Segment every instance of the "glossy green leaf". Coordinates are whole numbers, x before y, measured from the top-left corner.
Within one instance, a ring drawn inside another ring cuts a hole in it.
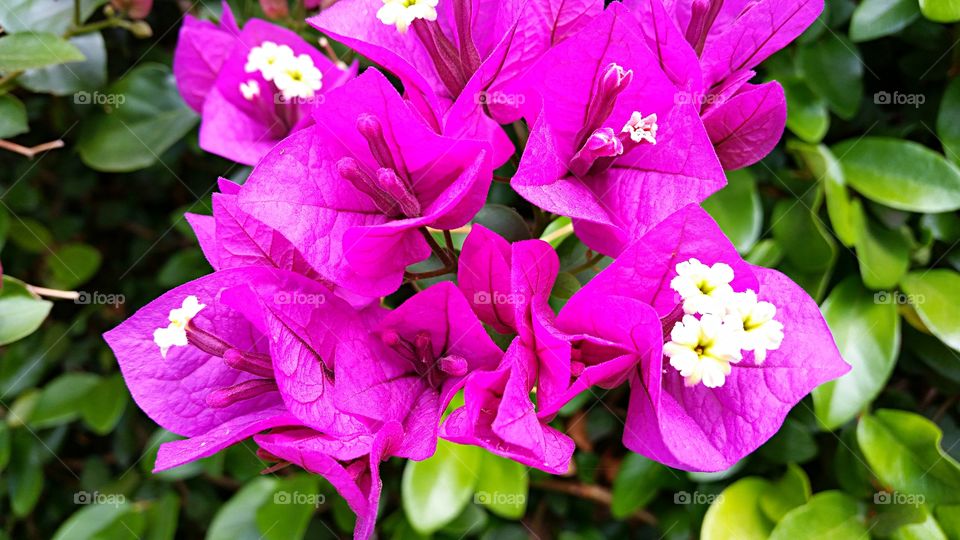
[[[876,290],[892,289],[908,271],[910,260],[910,240],[901,231],[889,229],[869,218],[859,203],[854,206],[854,221],[856,225],[856,251],[863,283],[869,288]]]
[[[30,425],[36,428],[48,427],[65,423],[73,420],[79,417],[90,392],[97,388],[101,380],[99,376],[89,373],[65,373],[45,386],[35,407],[29,419]]]
[[[6,72],[31,69],[70,62],[84,61],[84,57],[78,48],[69,42],[53,34],[45,33],[26,32],[7,35],[0,38],[0,72]]]
[[[38,297],[27,290],[24,283],[8,276],[3,276],[3,285],[0,291],[0,345],[5,345],[26,337],[38,329],[49,313],[52,307],[52,303]]]
[[[125,172],[144,168],[156,162],[164,152],[191,130],[197,121],[196,115],[181,99],[176,88],[172,74],[166,66],[147,63],[134,68],[122,80],[111,86],[104,95],[110,98],[112,105],[109,109],[86,119],[81,129],[78,147],[81,157],[87,165],[97,170],[112,172]]]
[[[867,41],[895,33],[906,27],[919,17],[919,11],[917,2],[913,0],[865,0],[857,6],[853,13],[850,26],[850,38],[856,42]]]
[[[650,503],[672,474],[665,466],[636,453],[628,453],[622,462],[613,484],[611,512],[616,519],[623,519],[631,515],[636,511]]]
[[[102,257],[97,249],[86,244],[75,243],[63,245],[57,249],[45,259],[50,273],[48,284],[52,287],[62,289],[73,289],[87,282],[98,270],[102,261]]]
[[[815,94],[803,81],[794,79],[785,79],[780,81],[788,103],[786,127],[798,137],[808,143],[819,143],[829,130],[830,122],[829,108],[826,102]]]
[[[818,540],[828,538],[832,540],[861,540],[868,537],[868,530],[861,516],[857,501],[844,493],[837,491],[826,491],[815,495],[805,504],[790,511],[776,526],[770,536],[770,540]]]
[[[573,234],[572,221],[569,217],[563,216],[554,220],[545,228],[543,233],[539,239],[549,242],[555,249],[567,238]]]
[[[24,105],[20,100],[10,94],[0,95],[0,138],[9,138],[29,131],[27,115]]]
[[[12,33],[29,31],[48,32],[59,35],[63,34],[73,23],[75,4],[74,0],[3,0],[0,4],[0,25],[8,32]],[[81,11],[81,20],[84,21],[91,16],[98,6],[104,4],[106,0],[79,0]]]
[[[257,524],[257,509],[271,501],[277,485],[277,479],[266,477],[260,477],[249,482],[218,510],[206,534],[206,540],[250,540],[262,538],[262,533]]]
[[[58,529],[52,540],[92,540],[104,538],[120,538],[123,534],[138,538],[144,530],[145,520],[142,510],[135,505],[125,502],[113,504],[91,504],[82,508],[69,517]]]
[[[791,141],[787,146],[798,155],[812,175],[822,183],[829,217],[834,231],[838,239],[846,246],[852,246],[856,239],[856,229],[855,214],[850,196],[847,190],[842,168],[839,162],[830,150],[824,145],[812,145]]]
[[[511,242],[530,239],[530,230],[525,220],[512,208],[499,204],[487,204],[478,212],[473,221],[495,232],[506,239]]]
[[[408,520],[415,529],[424,534],[429,534],[438,530],[458,516],[474,494],[479,478],[479,470],[482,454],[479,448],[451,443],[440,439],[434,456],[420,462],[410,461],[405,465],[402,481],[402,497],[403,507]]]
[[[900,318],[895,304],[885,300],[881,293],[875,294],[863,288],[856,277],[849,277],[834,288],[821,308],[843,358],[853,368],[846,375],[817,387],[813,392],[814,409],[819,422],[827,429],[835,429],[853,418],[877,396],[892,372],[900,346]]]
[[[318,508],[326,502],[326,496],[319,492],[319,477],[307,474],[300,474],[278,480],[272,496],[256,511],[256,522],[264,540],[294,540],[304,538],[311,517]]]
[[[61,96],[67,96],[79,91],[88,90],[94,91],[106,85],[107,76],[106,63],[106,49],[104,40],[100,32],[76,36],[68,40],[86,57],[84,61],[61,65],[56,65],[28,71],[18,78],[17,83],[34,92],[48,93]],[[72,96],[74,103],[78,105],[91,105],[94,100],[91,92]]]
[[[774,268],[783,260],[783,251],[779,244],[772,239],[765,239],[758,242],[753,248],[744,258],[752,264],[769,268]]]
[[[960,313],[957,308],[957,303],[960,298],[960,273],[946,269],[933,269],[920,272],[912,272],[904,277],[901,284],[917,313],[928,329],[941,340],[953,349],[960,351]]]
[[[948,540],[947,536],[934,516],[929,512],[927,508],[921,506],[917,509],[922,513],[923,521],[905,524],[894,530],[890,536],[891,540]]]
[[[851,43],[845,38],[832,32],[823,35],[820,40],[812,44],[800,46],[798,52],[798,65],[804,76],[804,80],[815,93],[827,101],[831,110],[843,119],[851,119],[857,114],[863,92],[863,76],[864,68],[855,44]]]
[[[836,244],[818,217],[812,213],[807,205],[801,200],[782,200],[776,205],[771,219],[774,238],[782,246],[789,246],[784,252],[784,257],[800,270],[822,272],[832,265],[837,253]]]
[[[528,468],[519,463],[500,457],[488,452],[483,451],[480,465],[480,472],[476,487],[475,502],[487,508],[496,515],[508,519],[519,519],[524,516],[528,499],[529,483]]]
[[[739,480],[730,485],[715,499],[704,516],[700,534],[701,540],[766,540],[769,536],[774,524],[763,512],[760,507],[760,500],[770,488],[771,483],[761,478],[748,477]]]
[[[809,479],[803,469],[794,464],[790,464],[782,477],[767,488],[759,500],[759,504],[765,515],[775,523],[780,521],[791,510],[806,503],[811,496],[811,488]]]
[[[870,199],[896,209],[915,212],[944,212],[960,209],[960,170],[941,155],[916,142],[880,137],[867,137],[860,139],[844,141],[831,148],[841,162],[847,184]]]
[[[960,0],[920,0],[919,2],[921,11],[926,18],[935,22],[950,23],[960,21]]]
[[[702,203],[703,208],[711,215],[741,254],[748,252],[754,245],[760,236],[763,223],[763,211],[755,179],[748,169],[727,172],[728,185],[715,193]]]
[[[22,429],[16,432],[12,442],[12,455],[10,464],[5,474],[10,505],[14,515],[22,517],[29,514],[33,510],[39,499],[44,487],[43,457],[42,453],[49,454],[49,450],[45,449],[42,442],[32,433]]]
[[[81,404],[81,411],[82,417],[86,424],[96,433],[103,435],[107,434],[113,430],[124,411],[129,400],[129,392],[120,373],[109,377],[104,377],[91,389]]]
[[[937,116],[936,127],[937,136],[942,144],[945,155],[955,163],[960,163],[960,79],[955,78],[948,83],[944,93]],[[960,0],[956,0],[956,3],[960,11]],[[944,2],[955,0],[938,0]]]
[[[861,417],[857,431],[859,445],[872,470],[883,484],[904,495],[913,496],[922,495],[927,502],[934,504],[960,504],[960,465],[940,448],[943,433],[934,423],[922,416],[904,411],[881,409],[872,414]]]

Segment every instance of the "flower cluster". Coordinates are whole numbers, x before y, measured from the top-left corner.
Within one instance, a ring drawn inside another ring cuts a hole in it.
[[[186,100],[202,111],[201,145],[229,156],[240,154],[256,164],[243,186],[221,178],[212,216],[186,215],[214,272],[167,292],[106,335],[136,401],[157,423],[186,438],[160,447],[156,470],[175,467],[252,436],[265,459],[297,465],[328,478],[358,515],[356,537],[372,536],[381,487],[378,464],[392,455],[419,461],[434,454],[438,438],[469,444],[551,473],[567,473],[575,445],[554,420],[560,409],[581,392],[630,385],[630,398],[622,441],[627,448],[673,467],[695,471],[725,470],[776,433],[790,409],[815,387],[848,371],[813,300],[785,275],[746,263],[699,203],[725,184],[724,170],[754,163],[774,146],[784,125],[784,104],[778,83],[751,85],[752,67],[801,33],[821,10],[810,1],[692,2],[578,0],[559,3],[535,0],[475,5],[472,0],[341,0],[307,22],[395,75],[403,93],[376,67],[356,76],[282,29],[254,19],[240,32],[227,8],[219,26],[190,18],[180,37],[177,76]],[[614,260],[555,311],[549,300],[561,268],[556,249],[538,238],[510,241],[474,221],[487,199],[496,169],[512,158],[519,163],[509,185],[541,214],[571,217],[577,241]],[[307,104],[262,101],[271,87],[284,96],[321,96]],[[516,146],[501,125],[518,121],[522,136]],[[267,118],[284,124],[280,132],[259,121]],[[503,93],[524,99],[478,99]],[[464,405],[447,411],[458,393]]]

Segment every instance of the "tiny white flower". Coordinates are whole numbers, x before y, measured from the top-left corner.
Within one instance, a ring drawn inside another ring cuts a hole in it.
[[[260,95],[260,87],[259,83],[255,80],[251,80],[241,83],[239,88],[242,95],[247,101],[251,101]]]
[[[731,364],[739,362],[743,357],[738,344],[738,329],[727,325],[719,316],[708,314],[699,319],[692,315],[685,315],[682,320],[675,325],[671,332],[671,340],[664,345],[664,353],[670,360],[670,365],[679,371],[684,380],[686,386],[694,386],[702,382],[707,388],[717,388],[723,386],[727,375],[731,373]]]
[[[767,351],[777,350],[780,346],[784,337],[784,327],[782,323],[774,319],[778,308],[770,302],[758,301],[757,294],[750,289],[743,293],[737,293],[732,296],[728,305],[728,312],[725,321],[729,324],[739,328],[741,337],[740,346],[743,350],[753,351],[756,363],[761,364],[765,361]]]
[[[322,73],[315,65],[311,57],[306,54],[302,54],[292,59],[278,70],[274,77],[274,83],[286,99],[305,99],[313,97],[322,87]]]
[[[399,32],[405,33],[414,20],[419,19],[433,21],[437,19],[436,8],[440,0],[383,0],[384,5],[377,11],[376,17],[385,25],[395,25]]]
[[[160,348],[161,356],[165,359],[170,348],[174,346],[184,346],[188,344],[186,333],[186,326],[206,305],[199,303],[197,296],[190,295],[185,298],[181,307],[172,309],[169,314],[169,326],[157,328],[153,335],[154,343]]]
[[[628,133],[632,141],[639,143],[646,141],[655,146],[658,127],[656,114],[651,114],[645,117],[638,111],[634,111],[626,125],[622,128],[622,133]]]
[[[248,54],[247,61],[245,65],[245,71],[249,73],[260,72],[266,81],[272,81],[278,70],[289,64],[294,58],[294,52],[288,45],[279,45],[273,42],[265,41],[258,46],[252,48]]]
[[[694,257],[676,265],[677,276],[671,280],[670,287],[680,295],[683,300],[683,308],[686,314],[707,314],[724,315],[729,298],[734,294],[730,284],[734,278],[734,273],[731,267],[724,263],[716,263],[711,266],[707,266]]]

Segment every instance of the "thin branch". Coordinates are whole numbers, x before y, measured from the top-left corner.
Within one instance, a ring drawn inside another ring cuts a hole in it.
[[[76,291],[66,291],[35,286],[33,285],[26,285],[27,290],[39,296],[77,301],[80,297],[80,293]]]
[[[62,148],[64,146],[64,142],[59,139],[31,147],[26,147],[8,140],[0,139],[0,149],[8,150],[9,151],[20,154],[30,159],[34,158],[36,155],[52,149]]]
[[[533,483],[534,487],[570,495],[595,502],[607,506],[612,505],[612,494],[610,490],[601,486],[589,484],[584,484],[554,479],[544,479]],[[645,523],[656,526],[658,522],[657,518],[652,514],[646,510],[640,509],[631,516]]]

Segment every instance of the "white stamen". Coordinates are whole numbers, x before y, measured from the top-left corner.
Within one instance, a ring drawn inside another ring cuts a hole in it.
[[[685,314],[713,314],[723,316],[726,311],[725,306],[733,292],[730,284],[735,277],[732,268],[724,263],[717,263],[708,267],[695,258],[677,264],[676,269],[678,275],[671,280],[670,287],[682,297]]]
[[[384,5],[379,9],[376,15],[381,22],[387,25],[395,25],[399,33],[405,33],[414,20],[419,19],[434,21],[438,18],[436,8],[440,0],[383,0]]]
[[[202,309],[206,307],[205,304],[200,304],[196,296],[191,295],[185,298],[180,308],[172,309],[169,314],[169,325],[166,327],[161,327],[156,329],[153,335],[154,343],[160,348],[161,356],[165,359],[170,348],[174,346],[186,346],[188,343],[186,333],[186,327],[190,320],[198,314]]]
[[[260,95],[260,88],[259,83],[255,80],[251,80],[244,82],[240,84],[240,91],[243,96],[247,101],[251,101]]]
[[[622,133],[628,133],[632,141],[639,143],[646,141],[654,145],[656,144],[656,137],[658,128],[657,123],[657,114],[651,114],[645,117],[638,111],[634,111],[626,125],[622,128]]]

